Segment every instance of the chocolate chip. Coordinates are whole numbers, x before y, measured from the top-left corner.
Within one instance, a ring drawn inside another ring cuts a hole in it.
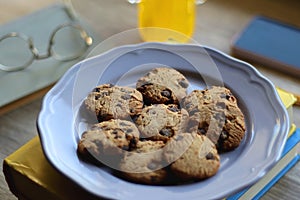
[[[197,130],[199,122],[196,120],[189,120],[188,123],[187,128],[188,132],[193,132]]]
[[[198,112],[198,108],[197,110],[196,108],[192,110],[188,113],[191,115],[193,115]]]
[[[137,139],[136,138],[132,138],[130,141],[130,143],[135,144],[136,146],[137,142]]]
[[[185,105],[185,108],[188,109],[192,106],[192,103],[189,103]]]
[[[119,132],[117,130],[113,130],[112,134],[117,134]]]
[[[179,141],[183,139],[184,137],[182,135],[178,135],[175,139],[177,141]]]
[[[178,112],[181,110],[179,109],[178,108],[178,107],[174,105],[170,105],[169,107],[168,105],[168,110],[172,111],[173,112]]]
[[[219,108],[224,109],[226,108],[226,104],[223,102],[219,102],[215,105]]]
[[[163,90],[161,93],[161,95],[168,98],[171,97],[171,92],[168,90]]]
[[[162,136],[171,137],[173,134],[173,130],[169,128],[163,128],[165,129],[161,129],[159,132]]]
[[[104,90],[101,94],[102,97],[110,95],[109,94],[109,92],[105,91]]]
[[[206,129],[201,127],[198,128],[198,133],[204,135],[206,134]]]
[[[129,94],[124,94],[126,95],[122,95],[121,97],[123,100],[127,100],[131,98],[131,95]]]
[[[220,98],[226,98],[227,95],[225,94],[220,94]]]
[[[148,164],[147,167],[151,170],[156,170],[157,166],[157,164],[156,163],[152,163],[152,162]]]
[[[100,88],[97,87],[93,89],[93,92],[100,92]]]
[[[181,80],[180,82],[179,80],[179,85],[183,87],[183,88],[187,88],[189,84],[188,83],[186,80]]]
[[[101,115],[97,115],[97,121],[100,122],[104,121],[102,116]]]
[[[223,99],[224,97],[225,95],[225,98],[229,101],[235,102],[235,98],[231,93],[229,94],[223,95]]]
[[[122,106],[122,104],[121,103],[117,103],[116,106],[121,108]]]
[[[205,100],[211,100],[211,96],[209,95],[204,95],[203,98]]]
[[[127,126],[128,124],[124,122],[120,122],[120,126]]]
[[[133,129],[128,129],[127,128],[126,133],[130,133],[133,132]]]
[[[138,120],[138,115],[135,115],[131,117],[133,122],[136,122],[137,118]]]
[[[220,135],[220,139],[222,140],[226,140],[228,137],[229,133],[228,132],[223,130]]]
[[[154,110],[153,109],[150,113],[153,115],[155,115],[157,112]]]
[[[119,135],[116,134],[114,138],[115,139],[121,139],[122,137],[123,136]]]
[[[138,141],[137,140],[136,138],[132,138],[131,140],[130,138],[130,145],[129,143],[130,150],[135,149]]]
[[[142,83],[144,84],[140,87],[143,87],[145,90],[148,86],[152,86],[154,84],[148,81],[146,81]]]
[[[135,113],[135,108],[130,108],[129,111],[131,114],[134,113]]]
[[[218,140],[218,144],[217,142],[216,146],[219,152],[223,152],[224,150],[224,141],[229,137],[229,133],[227,131],[223,130],[222,130]]]
[[[209,152],[206,156],[206,159],[209,160],[214,160],[215,158],[213,154],[214,153]]]
[[[226,95],[226,99],[229,100],[231,96],[232,95]]]

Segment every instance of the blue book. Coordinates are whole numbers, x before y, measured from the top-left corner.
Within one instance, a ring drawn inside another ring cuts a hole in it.
[[[255,16],[249,23],[242,32],[237,35],[233,40],[231,48],[233,55],[247,61],[271,68],[272,69],[276,69],[289,74],[293,76],[300,77],[300,60],[299,56],[300,46],[299,47],[300,39],[300,28],[280,21],[263,16]]]
[[[300,129],[298,128],[287,140],[285,147],[283,151],[281,159],[276,163],[276,165],[257,182],[253,185],[227,198],[227,200],[248,199],[252,199],[256,200],[261,198],[281,177],[285,174],[299,161],[300,157],[298,150],[300,143]]]

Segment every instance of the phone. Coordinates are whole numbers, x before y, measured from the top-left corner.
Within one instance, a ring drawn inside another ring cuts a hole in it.
[[[235,36],[232,42],[231,47],[231,51],[232,55],[253,64],[257,64],[268,67],[273,68],[282,72],[295,76],[299,78],[300,76],[300,28],[281,22],[277,20],[262,16],[255,16],[250,22],[244,29],[242,32]]]

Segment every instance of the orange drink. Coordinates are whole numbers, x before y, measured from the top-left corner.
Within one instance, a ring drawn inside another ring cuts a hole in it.
[[[194,31],[196,10],[196,5],[195,0],[141,0],[138,6],[138,24],[140,29],[140,33],[144,41],[159,41],[164,42],[168,41],[181,42],[187,42],[192,36]]]

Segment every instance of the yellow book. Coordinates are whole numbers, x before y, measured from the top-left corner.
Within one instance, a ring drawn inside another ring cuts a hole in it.
[[[277,91],[283,103],[287,109],[287,110],[289,117],[289,121],[291,125],[291,129],[289,133],[288,137],[294,132],[296,128],[293,119],[293,105],[297,102],[297,98],[292,94],[278,87],[277,86]]]
[[[66,177],[62,175],[48,162],[43,153],[38,135],[31,140],[9,156],[3,161],[3,170],[7,182],[12,193],[20,199],[40,200],[41,199],[45,200],[62,199],[98,199],[83,189]]]

